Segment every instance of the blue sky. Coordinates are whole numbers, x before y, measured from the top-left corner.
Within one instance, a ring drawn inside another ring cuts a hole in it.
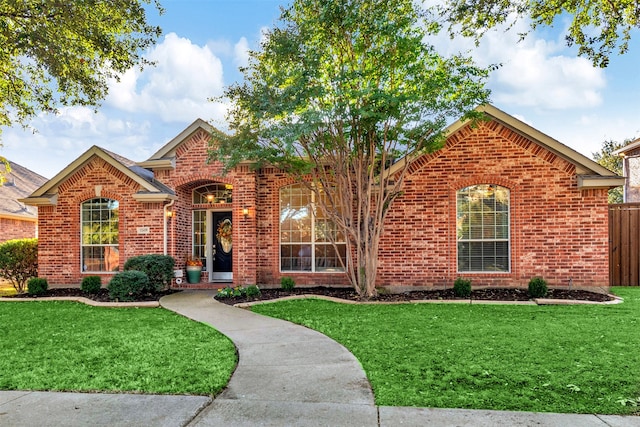
[[[143,161],[197,118],[205,119],[221,129],[225,129],[224,116],[225,106],[207,101],[209,97],[221,95],[223,87],[241,78],[236,67],[246,63],[247,49],[257,49],[263,30],[273,25],[279,16],[279,6],[287,0],[162,0],[166,12],[162,17],[150,11],[149,20],[163,27],[164,34],[146,55],[158,65],[141,73],[135,69],[123,75],[120,83],[112,82],[109,96],[95,114],[91,108],[75,107],[61,109],[58,115],[41,115],[31,122],[33,129],[3,128],[1,155],[49,178],[53,176],[93,145],[98,145],[136,161]],[[608,139],[621,141],[640,137],[640,81],[638,66],[640,59],[640,32],[634,32],[630,52],[623,56],[613,56],[608,69],[593,68],[587,59],[575,57],[575,50],[566,48],[560,31],[566,23],[559,19],[555,28],[538,32],[519,43],[517,34],[527,26],[523,20],[510,32],[491,31],[485,37],[477,49],[471,40],[459,39],[452,41],[444,35],[431,41],[443,55],[469,50],[479,65],[504,64],[491,75],[492,104],[589,157]]]

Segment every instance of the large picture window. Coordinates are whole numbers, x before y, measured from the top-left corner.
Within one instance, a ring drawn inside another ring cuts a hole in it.
[[[81,206],[81,258],[82,272],[108,272],[117,271],[119,266],[119,201],[105,198],[96,198],[85,202]]]
[[[457,192],[457,263],[459,272],[510,272],[510,236],[509,227],[510,205],[510,193],[508,189],[500,186],[487,184],[466,187]]]
[[[340,260],[346,260],[346,245],[344,236],[337,229],[334,223],[323,215],[322,210],[318,205],[319,200],[315,200],[315,194],[302,184],[295,184],[290,186],[284,187],[280,190],[280,255],[281,271],[305,271],[309,272],[344,271]]]

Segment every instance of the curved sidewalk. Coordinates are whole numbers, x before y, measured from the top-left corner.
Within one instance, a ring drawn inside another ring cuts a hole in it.
[[[212,325],[235,343],[239,353],[239,363],[227,387],[190,425],[198,426],[245,425],[349,425],[378,426],[378,417],[371,388],[361,365],[349,351],[331,339],[317,332],[285,321],[267,317],[217,302],[213,298],[214,293],[210,291],[186,291],[161,298],[161,306],[192,319]]]

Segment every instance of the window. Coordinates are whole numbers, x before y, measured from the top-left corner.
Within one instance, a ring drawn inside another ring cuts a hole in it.
[[[119,201],[103,198],[97,198],[84,202],[81,206],[81,259],[82,271],[91,272],[106,272],[117,271],[119,267]]]
[[[296,184],[280,189],[280,258],[282,271],[305,271],[309,272],[330,271],[345,271],[339,259],[346,260],[346,246],[343,234],[338,231],[334,223],[323,215],[322,210],[317,206],[314,193],[302,184]]]
[[[199,187],[193,190],[193,195],[192,200],[193,204],[201,204],[224,203],[232,203],[232,196],[233,186],[230,184],[211,184]]]
[[[457,192],[457,260],[459,272],[510,272],[509,198],[510,194],[507,188],[489,184],[484,184],[466,187]]]

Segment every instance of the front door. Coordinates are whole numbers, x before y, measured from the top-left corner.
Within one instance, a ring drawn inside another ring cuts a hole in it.
[[[212,265],[210,277],[210,281],[230,281],[233,279],[232,266],[232,254],[233,250],[232,233],[232,212],[212,212],[212,240],[211,263]]]

